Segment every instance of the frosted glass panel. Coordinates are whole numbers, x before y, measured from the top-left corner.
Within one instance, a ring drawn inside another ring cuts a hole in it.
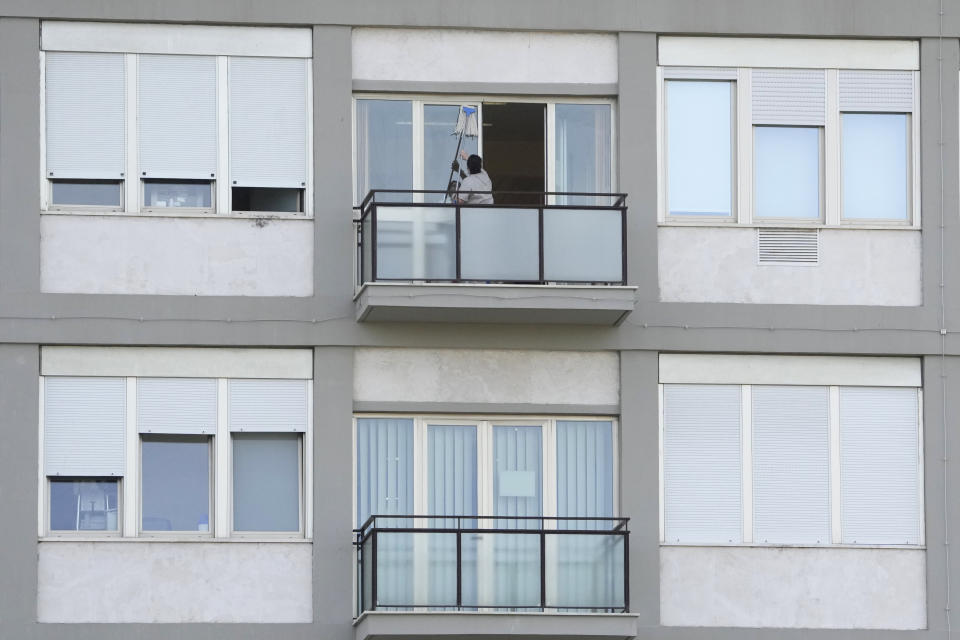
[[[734,84],[730,82],[668,81],[666,85],[666,125],[668,210],[670,215],[701,215],[730,216],[732,212],[732,169],[733,139],[732,108]]]
[[[460,105],[424,105],[424,130],[423,134],[424,152],[424,190],[446,190],[451,176],[451,163],[456,155],[458,136],[454,132],[460,110]],[[477,138],[464,136],[460,148],[470,154],[476,154],[478,149]],[[427,201],[443,201],[443,194],[432,194],[425,197]],[[466,173],[465,163],[461,163]],[[456,175],[451,179],[457,179]]]
[[[234,531],[298,531],[300,527],[299,436],[295,434],[233,434],[233,509]]]
[[[754,127],[755,149],[754,161],[756,188],[755,217],[815,219],[820,216],[820,127]]]
[[[905,220],[908,212],[908,177],[907,149],[909,118],[904,114],[848,114],[841,115],[842,139],[843,217],[849,219],[868,219]]]
[[[557,104],[555,108],[555,156],[556,186],[554,190],[560,192],[582,192],[603,193],[611,191],[611,105]],[[558,198],[558,204],[606,205],[600,198],[588,196],[563,196]]]
[[[356,160],[357,190],[356,199],[359,204],[371,189],[391,189],[412,190],[413,171],[412,166],[412,105],[411,101],[387,100],[356,100]],[[411,201],[410,195],[391,194],[391,201]]]
[[[599,535],[555,534],[546,536],[547,606],[572,607],[616,608],[624,606],[624,568],[623,537],[618,535]]]
[[[622,250],[623,252],[621,211],[550,209],[545,209],[544,214],[544,278],[550,281],[619,282],[623,279]]]
[[[538,211],[534,209],[494,209],[463,207],[461,211],[461,276],[465,279],[516,281],[535,281],[539,279],[539,244]]]
[[[142,530],[147,531],[177,531],[208,532],[210,499],[209,440],[203,436],[179,439],[142,439]]]
[[[456,278],[456,234],[455,211],[454,207],[394,207],[378,206],[377,211],[377,277],[385,279],[432,279],[449,280]]]

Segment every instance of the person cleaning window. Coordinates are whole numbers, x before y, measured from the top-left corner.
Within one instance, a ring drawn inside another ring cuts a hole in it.
[[[453,169],[459,171],[462,179],[459,190],[455,197],[460,204],[494,204],[491,179],[483,167],[481,157],[475,154],[469,155],[461,149],[460,156],[466,161],[469,175],[460,169],[459,163],[454,160]]]

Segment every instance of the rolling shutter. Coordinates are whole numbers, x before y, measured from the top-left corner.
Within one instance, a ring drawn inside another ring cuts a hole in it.
[[[303,188],[306,183],[307,125],[306,61],[302,59],[252,58],[231,58],[230,63],[230,135],[231,185],[244,187]]]
[[[691,385],[669,384],[663,386],[663,454],[665,539],[669,542],[721,543],[740,542],[742,538],[741,457],[740,430],[740,387],[736,385]]]
[[[125,175],[125,59],[123,54],[48,52],[46,56],[46,152],[47,178],[122,180]]]
[[[891,112],[902,113],[911,113],[914,108],[914,73],[909,71],[894,71],[840,70],[839,75],[839,105],[841,111]]]
[[[826,86],[824,70],[770,69],[755,69],[752,73],[753,124],[791,125],[809,125],[824,126],[826,107]]]
[[[183,434],[216,434],[217,418],[217,380],[210,378],[193,379],[185,378],[142,378],[137,381],[137,411],[138,429],[140,433]]]
[[[217,137],[216,58],[207,56],[141,55],[139,59],[138,104],[140,170],[144,178],[163,178],[211,180],[215,176],[217,161]]]
[[[229,381],[229,426],[231,431],[278,432],[304,432],[307,428],[307,380],[267,379],[235,379]]]
[[[74,377],[45,377],[44,382],[44,473],[49,476],[123,476],[125,471],[126,382],[124,378]]]
[[[842,506],[842,542],[852,544],[920,544],[920,533],[918,391],[914,388],[866,387],[840,387],[841,486]]]
[[[829,543],[831,539],[829,471],[829,409],[828,388],[821,386],[754,386],[752,390],[754,542],[763,543]]]

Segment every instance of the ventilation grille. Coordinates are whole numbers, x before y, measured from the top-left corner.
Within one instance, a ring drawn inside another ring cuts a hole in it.
[[[819,265],[819,230],[769,229],[757,229],[758,265]]]

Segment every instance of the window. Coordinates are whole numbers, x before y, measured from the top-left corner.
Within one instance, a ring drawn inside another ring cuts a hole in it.
[[[46,481],[45,518],[42,535],[87,534],[223,537],[233,535],[304,536],[304,440],[309,428],[309,380],[299,379],[256,379],[161,377],[73,377],[48,375],[43,378],[43,458]]]
[[[127,37],[110,26],[109,45],[98,40],[93,54],[84,50],[92,45],[77,34],[43,52],[45,159],[43,202],[45,209],[119,211],[130,213],[220,212],[310,213],[310,59],[275,42],[258,47],[224,44],[224,39],[201,27],[190,49],[211,52],[217,55],[171,54],[168,39]],[[258,43],[256,28],[235,28],[237,35]],[[142,36],[161,26],[138,25]],[[72,27],[59,25],[57,32],[70,33]]]
[[[840,382],[854,382],[856,374],[832,358],[776,357],[743,357],[661,356],[662,486],[662,541],[682,544],[919,545],[923,543],[920,432],[920,389],[910,385],[919,380],[919,371],[867,372],[864,377],[904,386],[818,384],[835,373]],[[703,382],[751,378],[771,380],[775,384],[724,384]],[[869,368],[869,357],[856,363]],[[789,384],[791,377],[802,384]],[[822,368],[823,374],[807,367]]]
[[[660,218],[662,222],[709,224],[720,222],[763,225],[886,225],[919,226],[919,205],[916,194],[919,177],[916,158],[918,73],[915,60],[886,60],[903,66],[897,69],[861,70],[846,65],[863,64],[864,57],[832,52],[818,59],[837,58],[826,68],[801,68],[802,55],[766,54],[791,43],[788,39],[777,40],[777,47],[759,39],[726,39],[714,49],[708,38],[698,39],[705,66],[690,66],[690,53],[679,54],[682,39],[661,38],[661,61],[660,106]],[[855,51],[860,43],[849,41],[843,51]],[[685,66],[670,66],[671,59]],[[729,61],[741,66],[720,66]]]

